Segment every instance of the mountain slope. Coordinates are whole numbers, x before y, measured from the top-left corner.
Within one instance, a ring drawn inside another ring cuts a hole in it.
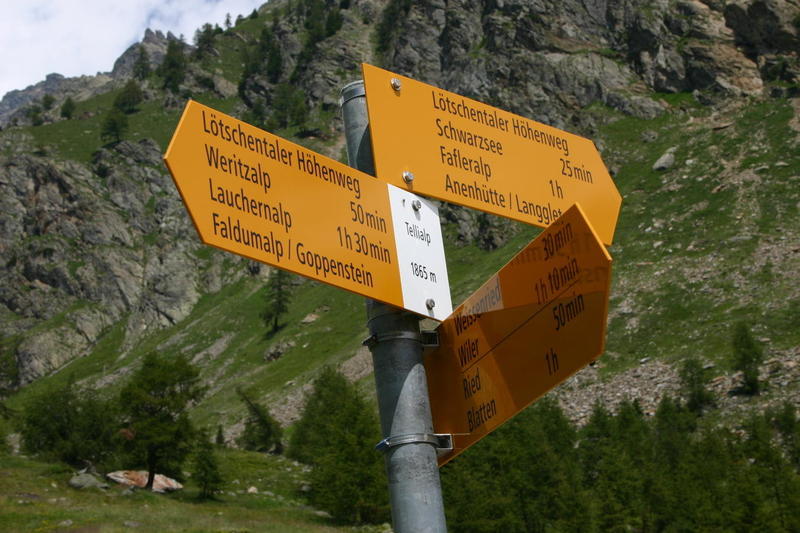
[[[276,407],[284,423],[292,420],[309,381],[321,365],[348,362],[354,379],[368,374],[369,362],[359,344],[365,335],[362,299],[329,287],[298,280],[284,330],[266,339],[259,315],[268,268],[201,245],[160,159],[188,96],[341,159],[341,123],[336,111],[339,88],[359,75],[360,60],[376,61],[386,68],[595,139],[624,199],[615,244],[610,248],[615,268],[607,348],[597,382],[650,358],[672,363],[697,354],[726,374],[732,324],[748,321],[773,358],[796,359],[800,342],[800,186],[798,107],[798,5],[793,1],[703,2],[590,2],[354,1],[340,11],[343,25],[331,33],[318,33],[318,1],[272,2],[230,30],[214,34],[212,51],[204,55],[187,47],[188,71],[177,95],[162,88],[160,77],[152,75],[142,83],[146,99],[132,115],[126,141],[103,147],[99,136],[103,118],[129,75],[130,51],[118,62],[117,79],[91,95],[58,88],[56,108],[69,94],[80,100],[74,120],[63,120],[53,111],[41,126],[26,125],[24,113],[0,134],[0,345],[9,383],[26,386],[11,402],[21,402],[42,380],[80,379],[103,387],[118,384],[147,350],[190,353],[211,389],[194,414],[204,424],[222,423],[232,435],[243,412],[233,389],[241,385]],[[453,206],[442,206],[452,291],[457,304],[539,231]],[[277,112],[299,94],[306,112],[301,120],[286,119]],[[661,171],[652,167],[669,151],[674,161]],[[277,75],[267,67],[271,53],[281,59]]]

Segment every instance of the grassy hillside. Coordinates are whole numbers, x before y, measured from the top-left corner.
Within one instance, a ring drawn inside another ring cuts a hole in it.
[[[146,531],[243,532],[250,531],[282,533],[349,531],[381,531],[381,527],[369,528],[331,527],[325,518],[304,504],[301,491],[306,475],[304,468],[281,457],[229,450],[220,454],[220,466],[226,482],[220,495],[213,501],[201,501],[197,499],[198,490],[190,479],[182,491],[166,495],[153,494],[146,491],[126,491],[124,487],[115,485],[106,490],[94,489],[74,490],[67,485],[74,472],[70,468],[19,457],[4,458],[0,482],[0,531],[85,531],[112,532],[136,530]]]
[[[715,114],[694,104],[653,121],[616,117],[600,128],[608,165],[619,169],[615,179],[624,199],[615,245],[610,249],[615,259],[615,280],[606,360],[612,370],[627,367],[642,357],[662,357],[675,361],[693,353],[718,363],[728,359],[733,322],[747,321],[773,355],[795,348],[800,344],[800,290],[798,286],[800,227],[800,164],[796,112],[788,100],[749,101]],[[651,169],[655,161],[670,148],[675,148],[676,165],[664,172]]]

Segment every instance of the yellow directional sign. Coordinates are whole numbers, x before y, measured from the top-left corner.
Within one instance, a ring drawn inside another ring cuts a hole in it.
[[[439,327],[439,347],[425,358],[434,429],[438,433],[453,434],[454,450],[439,459],[444,464],[601,354],[604,346],[610,284],[611,258],[577,203],[567,211],[464,302]]]
[[[165,156],[166,163],[203,243],[434,318],[442,319],[450,312],[451,304],[438,215],[428,202],[414,203],[417,198],[361,172],[191,100],[187,105]],[[426,279],[413,275],[414,263],[419,271],[425,266]],[[405,260],[399,265],[398,252],[402,258],[412,255],[416,263]],[[426,306],[427,299],[435,300],[435,307]],[[423,255],[430,249],[431,257]]]
[[[621,203],[621,197],[592,141],[429,85],[363,63],[363,71],[376,173],[381,180],[418,193],[545,228],[576,202],[581,204],[603,243],[611,244]]]

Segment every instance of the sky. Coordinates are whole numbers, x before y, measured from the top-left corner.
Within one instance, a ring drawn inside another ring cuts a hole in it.
[[[9,90],[22,89],[45,79],[47,74],[55,72],[70,77],[110,71],[116,59],[132,44],[141,40],[147,28],[185,36],[187,42],[191,43],[196,29],[206,23],[223,25],[227,12],[235,22],[237,15],[247,15],[267,0],[0,0],[0,99]]]

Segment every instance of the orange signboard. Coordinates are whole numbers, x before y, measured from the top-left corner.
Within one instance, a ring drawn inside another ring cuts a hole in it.
[[[604,346],[610,284],[611,258],[579,207],[576,203],[464,302],[438,327],[439,347],[425,357],[425,363],[435,432],[453,434],[454,450],[440,457],[440,464],[444,464],[601,354]]]
[[[417,293],[418,305],[406,305],[396,242],[396,223],[392,216],[390,186],[368,175],[194,101],[189,101],[165,155],[166,163],[201,238],[204,243],[372,298],[436,318],[435,313],[449,313],[449,284],[446,297],[438,297],[435,311],[426,312],[424,295]],[[428,237],[420,246],[430,248],[441,247],[440,228],[436,219],[417,231]],[[437,268],[439,285],[447,285],[446,273]]]
[[[621,204],[621,197],[592,141],[435,87],[363,63],[363,70],[376,175],[387,182],[414,192],[545,228],[576,202],[581,204],[602,242],[611,244]]]

